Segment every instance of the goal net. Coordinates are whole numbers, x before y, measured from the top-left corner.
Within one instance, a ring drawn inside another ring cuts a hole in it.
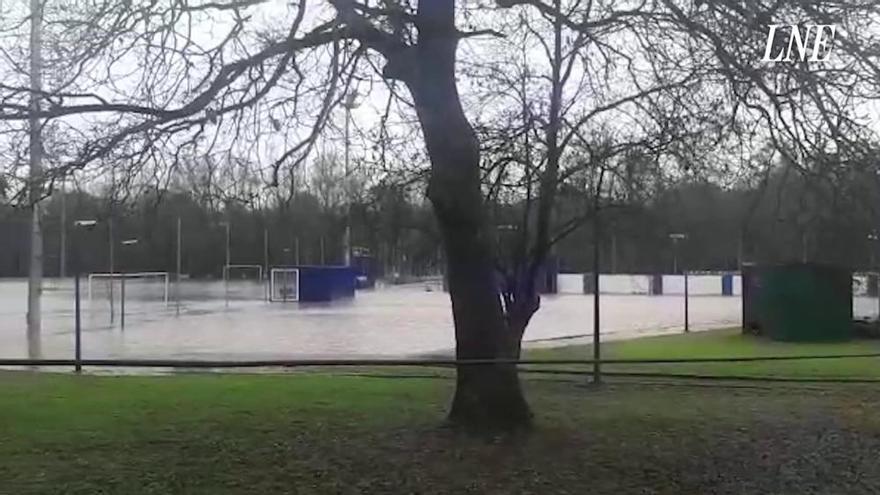
[[[239,264],[237,265],[229,265],[223,267],[223,277],[228,279],[230,282],[235,281],[260,281],[264,280],[263,273],[263,265],[255,265]]]
[[[122,280],[126,280],[126,298],[147,301],[161,301],[167,304],[169,299],[169,272],[140,272],[138,273],[92,273],[88,275],[87,292],[89,302],[98,297],[112,299],[119,297]]]
[[[236,265],[225,265],[223,268],[223,278],[226,282],[226,297],[238,300],[265,300],[266,292],[262,265],[238,264]]]
[[[274,268],[271,270],[270,283],[270,302],[295,302],[299,300],[299,270],[288,268]]]

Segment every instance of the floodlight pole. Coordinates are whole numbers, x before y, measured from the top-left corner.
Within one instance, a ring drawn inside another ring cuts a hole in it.
[[[687,268],[684,268],[684,330],[686,334],[690,331],[689,324],[689,288],[688,273]]]
[[[80,275],[79,266],[77,266],[75,270],[74,282],[75,300],[75,373],[81,373],[82,369],[82,359],[81,324],[81,308],[80,285]]]
[[[111,213],[108,222],[109,261],[110,282],[109,287],[109,294],[108,294],[110,306],[110,323],[113,325],[115,318],[114,287],[114,282],[115,262],[114,257],[115,249],[112,206],[112,198],[111,201]]]
[[[282,300],[285,301],[287,296],[288,284],[287,285],[288,280],[285,272],[285,275],[282,279]],[[283,248],[284,256],[284,261],[285,267],[289,268],[290,264],[290,255],[291,249],[288,247]]]
[[[79,247],[77,231],[81,228],[92,230],[97,223],[95,220],[77,220],[74,223],[73,255],[74,253],[75,274],[74,278],[75,306],[75,327],[74,331],[75,339],[75,372],[79,374],[82,370],[81,308],[81,297],[80,288],[81,262],[79,252]]]
[[[120,306],[120,320],[121,330],[125,330],[125,292],[126,280],[125,269],[123,265],[120,271],[121,281]],[[122,247],[132,246],[138,244],[138,239],[128,239],[121,242]],[[111,284],[112,282],[112,276],[111,278]]]
[[[222,223],[225,227],[225,238],[226,236],[225,245],[226,257],[225,266],[223,270],[224,284],[225,306],[228,310],[229,304],[229,266],[231,262],[230,245],[230,223],[228,220]]]
[[[595,201],[593,228],[593,326],[593,385],[601,385],[601,350],[600,327],[600,277],[599,273],[600,269],[600,232],[599,199],[597,193]]]
[[[673,267],[672,274],[678,274],[678,238],[673,237],[669,236],[673,241]]]
[[[350,138],[351,110],[357,107],[356,99],[357,97],[357,92],[351,92],[346,95],[344,106],[346,111],[345,124],[345,128],[344,175],[345,179],[343,184],[345,189],[346,213],[346,220],[344,238],[344,260],[346,266],[351,266],[351,211],[349,179],[350,171]]]
[[[264,260],[263,279],[264,289],[266,301],[269,301],[270,296],[269,289],[269,233],[268,228],[264,227]]]

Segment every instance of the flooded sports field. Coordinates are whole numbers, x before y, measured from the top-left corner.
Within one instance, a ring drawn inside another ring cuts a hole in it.
[[[112,323],[108,286],[93,287],[90,301],[86,280],[82,285],[83,358],[258,359],[357,357],[403,357],[448,352],[455,346],[448,295],[435,285],[416,284],[359,291],[353,300],[323,304],[269,303],[263,283],[250,281],[232,282],[227,289],[222,281],[181,283],[179,307],[174,283],[166,290],[161,282],[129,283],[126,293],[124,329],[121,324],[119,288],[114,289]],[[611,340],[682,331],[684,306],[682,295],[602,295],[602,339]],[[525,334],[526,345],[561,345],[582,340],[592,332],[592,296],[577,294],[544,296],[541,307]],[[47,280],[43,301],[42,358],[72,358],[74,347],[74,310],[73,283],[69,280]],[[28,356],[25,319],[26,307],[26,280],[0,280],[0,358],[23,358]],[[699,296],[690,297],[690,321],[694,331],[741,324],[741,299],[737,296]],[[876,315],[877,299],[858,297],[853,301],[856,316]]]

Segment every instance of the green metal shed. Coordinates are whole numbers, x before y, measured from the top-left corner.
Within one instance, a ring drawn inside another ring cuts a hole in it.
[[[773,266],[753,267],[743,281],[744,327],[775,340],[788,341],[839,341],[851,339],[853,335],[852,316],[852,271],[846,268],[816,263],[793,263]]]

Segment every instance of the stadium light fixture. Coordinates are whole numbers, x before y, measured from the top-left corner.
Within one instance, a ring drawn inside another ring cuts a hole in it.
[[[82,219],[74,221],[74,227],[90,229],[94,228],[97,224],[97,220],[91,219]]]

